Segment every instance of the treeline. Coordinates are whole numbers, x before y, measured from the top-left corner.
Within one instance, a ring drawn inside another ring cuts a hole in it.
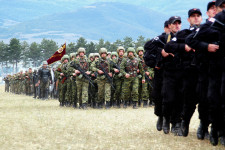
[[[23,41],[22,42],[18,39],[14,38],[12,38],[9,43],[10,44],[3,43],[5,42],[0,42],[0,62],[3,68],[4,67],[8,67],[10,63],[11,64],[16,68],[16,71],[19,62],[23,62],[23,67],[37,67],[41,65],[42,61],[46,60],[53,55],[56,50],[62,45],[58,45],[60,44],[65,44],[63,43],[59,43],[59,44],[52,40],[44,39],[40,43],[34,42],[30,44],[27,43],[29,42]],[[83,47],[87,49],[86,50],[87,55],[90,53],[97,53],[100,48],[103,47],[107,48],[109,52],[116,51],[117,47],[119,46],[123,46],[127,49],[129,47],[135,47],[142,46],[150,39],[145,39],[145,37],[141,36],[140,35],[136,41],[135,41],[130,37],[126,37],[122,40],[119,40],[119,39],[114,42],[104,41],[104,39],[101,39],[97,42],[87,42],[86,38],[81,37],[75,42],[67,43],[66,53],[69,54],[73,52],[76,52],[79,47]]]

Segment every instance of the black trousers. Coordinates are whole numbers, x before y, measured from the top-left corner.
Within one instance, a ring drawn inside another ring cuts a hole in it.
[[[209,63],[209,78],[208,95],[207,93],[209,108],[209,120],[212,124],[212,125],[216,130],[220,130],[223,124],[222,113],[222,107],[221,107],[223,103],[221,95],[222,79],[222,72],[223,68],[222,63],[224,61],[220,60],[210,60]]]
[[[198,72],[196,67],[194,66],[185,66],[183,72],[182,80],[183,80],[182,96],[183,100],[183,106],[182,115],[182,119],[189,122],[192,116],[195,111],[196,107],[197,102],[198,103],[196,90],[198,78]]]
[[[180,122],[181,122],[181,115],[183,103],[182,98],[182,76],[183,72],[181,69],[177,70],[173,69],[175,70],[164,70],[163,81],[163,93],[162,110],[163,116],[169,119],[170,117],[170,122],[173,124]]]
[[[156,68],[154,72],[153,87],[152,96],[154,100],[155,105],[154,110],[155,115],[158,116],[162,116],[162,94],[163,78],[163,71],[162,69],[158,70]]]
[[[208,88],[208,73],[209,65],[206,63],[200,63],[200,65],[198,67],[198,79],[197,90],[197,94],[199,102],[198,106],[199,118],[203,124],[208,125],[210,123],[209,120],[209,108],[207,96]]]

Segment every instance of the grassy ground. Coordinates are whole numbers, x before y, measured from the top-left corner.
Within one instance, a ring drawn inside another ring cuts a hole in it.
[[[58,105],[58,101],[54,100],[43,101],[39,100],[35,100],[31,97],[20,95],[9,94],[4,92],[4,87],[0,85],[0,149],[4,150],[11,149],[62,149],[114,149],[164,149],[168,150],[181,149],[200,149],[204,150],[213,149],[225,149],[223,146],[212,147],[208,140],[201,141],[196,139],[196,132],[199,122],[197,113],[196,112],[191,122],[190,133],[188,137],[177,137],[172,134],[165,135],[161,132],[156,131],[155,125],[158,118],[154,114],[153,108],[142,108],[135,110],[131,108],[125,109],[96,110],[92,109],[85,110],[81,110],[70,108],[60,108]]]

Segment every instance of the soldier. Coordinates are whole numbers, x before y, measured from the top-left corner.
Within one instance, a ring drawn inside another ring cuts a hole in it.
[[[110,102],[111,104],[110,105],[114,107],[116,107],[117,103],[118,102],[114,101],[115,89],[111,88],[111,95]],[[118,59],[118,57],[117,59],[118,55],[117,52],[112,52],[111,54],[111,58],[112,62],[116,63]],[[114,78],[115,75],[113,73],[113,82],[114,88],[116,86],[115,84],[115,80],[114,82],[115,79]]]
[[[102,108],[104,101],[106,101],[106,108],[107,110],[110,106],[110,103],[111,87],[113,83],[112,82],[112,66],[109,59],[107,57],[107,50],[106,48],[102,48],[99,50],[100,58],[95,61],[91,64],[91,70],[94,72],[98,72],[97,80],[98,88],[98,97],[97,102],[98,108]]]
[[[88,88],[89,97],[88,95],[89,100],[88,100],[90,104],[93,108],[97,108],[96,107],[97,96],[98,88],[96,80],[97,76],[97,72],[93,72],[93,70],[91,74],[91,79],[93,82],[94,86],[93,87],[90,83],[89,86],[89,90]],[[91,65],[95,60],[95,55],[94,53],[90,53],[89,56],[89,66],[91,66]]]
[[[225,0],[217,0],[215,3],[217,10],[217,14],[214,18],[210,18],[206,23],[202,25],[200,29],[198,29],[196,33],[191,34],[186,40],[187,44],[197,51],[204,55],[208,56],[208,90],[207,97],[209,108],[209,120],[211,124],[210,141],[213,146],[218,145],[219,136],[221,136],[220,140],[221,144],[225,145],[225,135],[220,131],[224,130],[224,85],[224,57],[224,42],[225,44],[224,38],[225,36],[223,31],[225,22],[225,11],[223,10],[225,7]],[[221,108],[221,104],[222,106],[223,108]]]
[[[75,61],[71,62],[70,66],[74,68],[74,72],[77,77],[76,79],[77,89],[77,95],[80,106],[82,106],[83,109],[87,109],[88,99],[88,90],[90,78],[86,78],[92,73],[88,70],[90,70],[90,67],[87,58],[85,56],[86,50],[84,48],[80,47],[77,52],[77,53],[79,56],[79,58],[74,60]]]
[[[121,62],[120,71],[121,72],[124,77],[125,75],[124,81],[122,87],[122,98],[124,101],[124,106],[122,107],[126,108],[130,96],[130,94],[133,102],[133,108],[136,109],[137,109],[138,95],[138,88],[139,80],[137,77],[139,73],[142,77],[141,81],[143,82],[141,83],[145,83],[144,73],[142,65],[139,59],[135,58],[135,49],[131,47],[129,47],[127,51],[127,58],[125,59]]]
[[[31,94],[32,90],[31,87],[32,89],[32,75],[33,77],[32,72],[32,68],[29,68],[28,73],[25,74],[25,80],[26,78],[25,82],[26,94],[27,95],[31,96],[32,92]]]
[[[38,98],[42,98],[44,100],[48,99],[49,85],[49,81],[52,82],[50,70],[47,67],[48,64],[47,61],[43,61],[43,64],[42,69],[41,67],[38,71],[38,85],[40,85],[40,97]]]
[[[116,104],[119,109],[120,107],[121,102],[122,98],[121,95],[122,87],[123,79],[124,81],[122,74],[120,72],[120,65],[123,59],[125,51],[124,47],[121,46],[117,48],[118,59],[117,57],[117,59],[113,59],[113,63],[114,61],[115,65],[113,65],[114,76],[113,79],[115,87],[114,99],[113,101],[114,103],[113,102],[114,107]]]
[[[5,92],[9,92],[9,75],[2,80],[5,81]]]
[[[158,118],[156,126],[157,130],[160,131],[162,130],[163,119],[162,110],[162,100],[163,98],[161,92],[162,94],[163,78],[163,70],[164,72],[162,57],[161,51],[162,51],[169,37],[170,30],[168,26],[168,21],[165,21],[164,26],[164,32],[160,35],[149,41],[144,45],[144,48],[146,51],[144,56],[145,62],[149,67],[154,68],[154,73],[153,86],[152,97],[153,95],[155,105],[154,110],[155,115],[159,117]]]
[[[148,84],[147,80],[151,80],[152,78],[150,76],[150,70],[151,72],[150,68],[145,64],[144,58],[143,60],[144,48],[142,47],[138,47],[136,50],[136,52],[139,58],[141,63],[144,70],[144,75],[146,82],[144,83],[142,83],[142,77],[140,74],[139,83],[138,91],[139,93],[139,102],[141,106],[141,102],[143,99],[143,107],[145,107],[146,108],[148,104],[149,95]]]
[[[32,77],[33,85],[34,97],[32,97],[36,99],[38,95],[38,76],[36,68],[33,73],[33,79]]]

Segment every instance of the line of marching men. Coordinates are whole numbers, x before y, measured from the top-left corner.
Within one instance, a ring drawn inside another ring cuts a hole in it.
[[[70,56],[64,55],[61,60],[62,63],[56,68],[55,75],[57,79],[56,87],[59,91],[59,98],[60,106],[71,106],[85,109],[89,106],[96,108],[102,108],[104,107],[108,109],[112,106],[120,108],[122,106],[125,108],[130,105],[135,109],[143,103],[143,107],[147,107],[149,105],[154,105],[151,98],[152,84],[152,80],[154,73],[152,69],[145,64],[143,57],[144,51],[144,47],[138,47],[135,51],[135,49],[131,47],[126,50],[121,46],[117,48],[117,52],[108,53],[106,48],[101,48],[97,54],[91,53],[87,59],[86,54],[85,56],[86,50],[83,48],[79,48],[77,53],[71,53]]]
[[[200,10],[196,8],[190,9],[188,12],[188,21],[190,25],[189,29],[180,30],[182,22],[180,16],[171,16],[165,23],[164,28],[165,32],[146,43],[144,47],[146,51],[144,56],[146,64],[153,68],[154,68],[153,94],[155,105],[155,114],[159,117],[156,126],[158,131],[162,130],[166,134],[171,132],[178,136],[188,136],[190,122],[198,103],[198,108],[200,123],[197,132],[197,138],[202,140],[205,139],[209,139],[212,145],[216,146],[220,140],[221,145],[225,145],[225,9],[225,0],[210,1],[207,6],[207,12],[208,18],[204,24],[201,24],[202,20],[202,14]],[[211,124],[211,130],[209,135],[208,128]]]

